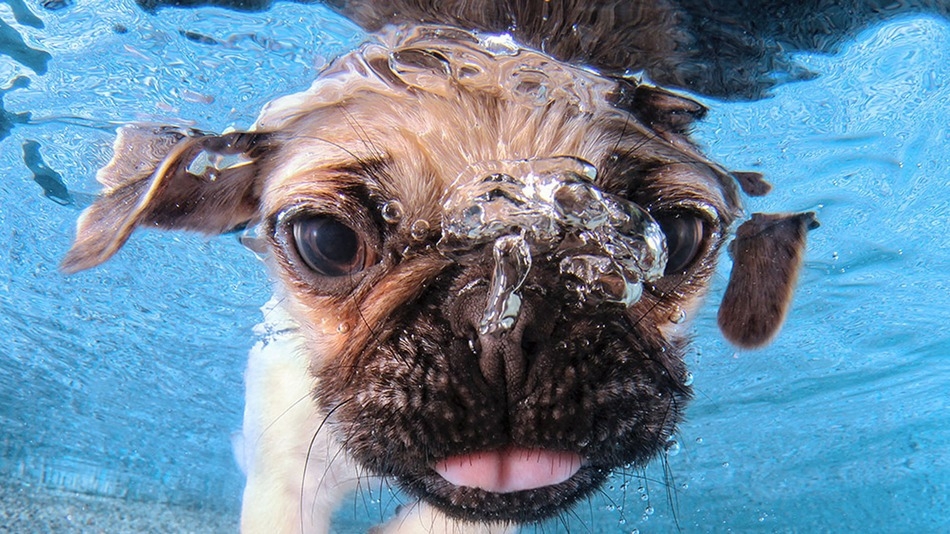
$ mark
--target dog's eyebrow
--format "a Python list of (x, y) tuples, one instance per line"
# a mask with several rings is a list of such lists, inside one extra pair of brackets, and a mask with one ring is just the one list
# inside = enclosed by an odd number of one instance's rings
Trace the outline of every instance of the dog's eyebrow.
[(704, 169), (702, 162), (678, 162), (654, 156), (648, 151), (642, 153), (643, 157), (638, 153), (622, 154), (608, 160), (604, 167), (604, 187), (611, 191), (622, 195), (648, 209), (685, 205), (695, 201), (713, 208), (726, 227), (730, 224), (735, 215), (729, 203), (728, 192), (723, 190), (721, 183), (711, 169)]
[(389, 156), (374, 156), (366, 158), (354, 155), (355, 159), (352, 161), (330, 166), (324, 168), (324, 171), (333, 174), (345, 176), (356, 176), (365, 180), (371, 180), (378, 184), (381, 177), (387, 174), (387, 169), (391, 166), (393, 159)]

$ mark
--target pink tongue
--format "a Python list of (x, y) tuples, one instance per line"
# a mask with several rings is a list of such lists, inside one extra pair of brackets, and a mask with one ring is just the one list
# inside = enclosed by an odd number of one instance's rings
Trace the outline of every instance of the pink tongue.
[(580, 469), (582, 460), (578, 453), (558, 452), (536, 449), (509, 448), (497, 451), (488, 451), (450, 457), (435, 464), (435, 471), (449, 482), (457, 486), (472, 487), (495, 493), (507, 493), (533, 489), (553, 485), (566, 481)]

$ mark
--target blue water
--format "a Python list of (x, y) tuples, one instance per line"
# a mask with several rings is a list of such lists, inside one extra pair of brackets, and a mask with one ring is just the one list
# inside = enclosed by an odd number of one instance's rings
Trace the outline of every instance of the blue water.
[[(613, 532), (838, 531), (937, 532), (950, 525), (950, 412), (950, 45), (950, 22), (916, 16), (867, 29), (834, 56), (802, 55), (796, 58), (819, 78), (778, 87), (771, 98), (751, 103), (706, 102), (713, 109), (696, 134), (712, 156), (735, 169), (763, 171), (776, 187), (771, 196), (748, 201), (750, 211), (817, 211), (823, 226), (811, 233), (804, 271), (788, 323), (776, 343), (761, 351), (735, 351), (724, 342), (715, 327), (715, 308), (730, 267), (726, 258), (707, 308), (695, 319), (696, 343), (688, 358), (697, 394), (670, 454), (641, 473), (619, 474), (601, 494), (543, 531)], [(45, 488), (238, 512), (242, 479), (231, 457), (229, 434), (240, 426), (243, 393), (242, 374), (252, 328), (270, 291), (260, 264), (233, 239), (139, 232), (114, 260), (91, 272), (65, 277), (56, 268), (68, 246), (79, 210), (98, 189), (93, 173), (110, 158), (113, 122), (190, 118), (201, 128), (248, 127), (267, 99), (305, 88), (328, 59), (360, 42), (357, 28), (320, 7), (280, 3), (264, 14), (245, 14), (216, 9), (166, 10), (149, 17), (128, 2), (99, 1), (49, 11), (33, 7), (44, 27), (17, 23), (7, 5), (0, 5), (0, 17), (34, 49), (50, 53), (43, 75), (9, 57), (0, 57), (0, 89), (22, 74), (31, 80), (5, 92), (2, 103), (9, 114), (29, 112), (0, 144), (0, 333), (0, 478)], [(361, 531), (395, 501), (386, 488), (375, 488), (340, 511), (339, 531)], [(22, 147), (34, 140), (45, 165), (28, 169)], [(47, 61), (34, 53), (33, 67)], [(57, 175), (69, 191), (55, 188)]]

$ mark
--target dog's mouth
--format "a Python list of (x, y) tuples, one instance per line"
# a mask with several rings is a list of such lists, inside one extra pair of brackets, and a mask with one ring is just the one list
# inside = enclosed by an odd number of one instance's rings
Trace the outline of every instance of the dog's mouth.
[(503, 494), (532, 490), (563, 483), (575, 475), (585, 463), (579, 454), (572, 452), (510, 447), (505, 449), (490, 451), (482, 451), (448, 457), (435, 463), (433, 468), (436, 473), (454, 486), (479, 489), (487, 492)]
[(426, 473), (420, 476), (402, 476), (402, 482), (412, 493), (437, 506), (450, 515), (467, 520), (522, 524), (543, 520), (568, 508), (589, 494), (591, 490), (601, 484), (609, 471), (592, 466), (577, 452), (509, 446), (500, 449), (475, 451), (451, 456), (432, 463)]

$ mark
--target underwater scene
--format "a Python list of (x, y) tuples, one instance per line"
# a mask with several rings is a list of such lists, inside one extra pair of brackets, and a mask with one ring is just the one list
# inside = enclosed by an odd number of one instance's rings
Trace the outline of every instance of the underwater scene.
[[(95, 172), (111, 160), (116, 128), (129, 122), (174, 123), (209, 131), (250, 128), (264, 104), (276, 97), (305, 90), (333, 58), (356, 48), (368, 35), (357, 25), (318, 3), (276, 2), (257, 12), (211, 7), (145, 9), (131, 0), (0, 2), (0, 333), (0, 499), (0, 532), (237, 532), (244, 478), (232, 451), (232, 436), (242, 425), (245, 368), (262, 308), (274, 291), (264, 266), (234, 233), (211, 238), (189, 233), (138, 231), (109, 263), (69, 276), (58, 268), (75, 235), (76, 220), (101, 190)], [(691, 94), (710, 110), (692, 134), (708, 156), (728, 168), (761, 172), (774, 188), (768, 196), (744, 199), (746, 212), (814, 212), (822, 225), (810, 232), (798, 285), (785, 326), (771, 345), (757, 350), (734, 349), (720, 334), (715, 317), (729, 277), (731, 257), (723, 252), (707, 302), (691, 321), (693, 343), (686, 355), (694, 396), (664, 454), (647, 466), (614, 472), (600, 491), (555, 519), (522, 528), (526, 532), (942, 532), (950, 525), (950, 98), (950, 19), (926, 11), (891, 17), (866, 27), (828, 53), (795, 53), (794, 64), (809, 76), (777, 85), (759, 98), (730, 99)], [(332, 532), (365, 532), (411, 500), (394, 485), (374, 477), (338, 509)]]

